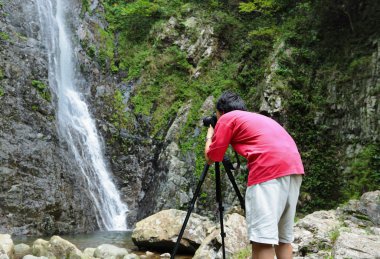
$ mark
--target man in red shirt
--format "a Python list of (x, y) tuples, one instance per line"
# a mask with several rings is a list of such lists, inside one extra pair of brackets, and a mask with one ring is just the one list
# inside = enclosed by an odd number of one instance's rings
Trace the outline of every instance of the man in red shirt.
[(205, 151), (205, 158), (209, 164), (222, 161), (225, 153), (230, 144), (237, 153), (246, 158), (249, 171), (247, 189), (245, 198), (248, 235), (252, 244), (253, 259), (274, 258), (275, 253), (278, 259), (292, 258), (293, 227), (297, 201), (304, 171), (300, 155), (294, 141), (284, 128), (271, 118), (255, 113), (247, 112), (244, 102), (238, 95), (230, 92), (224, 92), (217, 102), (216, 106), (217, 122), (215, 128), (209, 127), (206, 140)]

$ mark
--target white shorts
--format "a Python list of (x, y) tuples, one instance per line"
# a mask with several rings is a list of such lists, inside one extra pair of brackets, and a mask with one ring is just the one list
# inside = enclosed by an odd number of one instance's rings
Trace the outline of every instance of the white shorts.
[(289, 243), (293, 242), (293, 230), (294, 220), (299, 193), (302, 180), (302, 175), (293, 174), (258, 184), (249, 186), (246, 191), (245, 201), (246, 211), (246, 216), (249, 240), (253, 242), (268, 244)]

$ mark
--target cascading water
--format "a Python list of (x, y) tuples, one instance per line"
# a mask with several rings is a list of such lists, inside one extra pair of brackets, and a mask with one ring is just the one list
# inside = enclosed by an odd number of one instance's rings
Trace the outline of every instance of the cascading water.
[(86, 104), (76, 86), (78, 79), (75, 72), (73, 53), (68, 32), (65, 25), (65, 5), (70, 1), (60, 0), (36, 0), (40, 17), (42, 34), (46, 38), (46, 42), (49, 58), (49, 83), (51, 88), (56, 94), (58, 101), (57, 115), (58, 125), (58, 129), (63, 140), (67, 143), (73, 154), (82, 174), (83, 174), (88, 192), (97, 210), (97, 220), (100, 228), (107, 230), (127, 230), (127, 225), (126, 220), (127, 206), (121, 201), (119, 193), (114, 184), (107, 169), (104, 159), (101, 142), (94, 121), (91, 117)]

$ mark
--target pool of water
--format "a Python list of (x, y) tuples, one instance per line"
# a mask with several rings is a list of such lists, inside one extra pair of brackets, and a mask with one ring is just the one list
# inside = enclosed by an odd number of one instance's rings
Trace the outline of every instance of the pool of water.
[[(82, 251), (86, 248), (95, 248), (102, 244), (109, 244), (114, 245), (118, 247), (125, 248), (129, 251), (136, 254), (140, 255), (145, 254), (145, 251), (139, 251), (131, 239), (132, 233), (131, 231), (113, 231), (99, 232), (101, 231), (87, 234), (63, 235), (58, 235), (62, 238), (70, 242), (78, 247)], [(31, 246), (35, 240), (41, 238), (45, 240), (49, 241), (51, 237), (37, 236), (12, 236), (12, 239), (15, 245), (22, 243), (27, 244)], [(183, 259), (188, 259), (192, 257), (188, 255), (179, 255), (174, 258)], [(159, 258), (160, 253), (157, 253), (157, 258)]]

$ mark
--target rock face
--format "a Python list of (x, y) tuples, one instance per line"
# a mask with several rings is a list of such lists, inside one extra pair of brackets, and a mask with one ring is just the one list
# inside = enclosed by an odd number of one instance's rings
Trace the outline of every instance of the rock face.
[[(295, 227), (295, 234), (294, 249), (297, 256), (308, 258), (319, 258), (327, 256), (331, 256), (334, 258), (378, 258), (380, 255), (380, 226), (375, 219), (377, 218), (369, 215), (377, 215), (380, 211), (380, 191), (364, 193), (359, 201), (350, 201), (350, 203), (336, 210), (315, 212), (298, 221)], [(371, 201), (367, 200), (371, 196)]]
[(60, 143), (55, 123), (55, 97), (51, 95), (48, 87), (47, 54), (41, 34), (36, 2), (14, 1), (6, 0), (1, 2), (0, 13), (0, 25), (2, 36), (0, 40), (0, 83), (1, 87), (0, 102), (0, 202), (0, 232), (16, 234), (47, 234), (93, 230), (97, 228), (93, 206), (84, 193), (83, 187), (77, 179), (76, 173), (78, 169), (71, 161), (70, 156), (64, 146)]
[[(186, 212), (172, 209), (170, 210), (165, 210), (151, 216), (137, 223), (132, 235), (132, 240), (138, 247), (158, 250), (161, 251), (171, 252), (172, 251), (177, 240), (178, 235), (185, 219)], [(190, 217), (179, 247), (178, 251), (185, 253), (194, 253), (195, 251), (206, 237), (208, 233), (208, 229), (213, 225), (207, 218), (192, 213)]]

